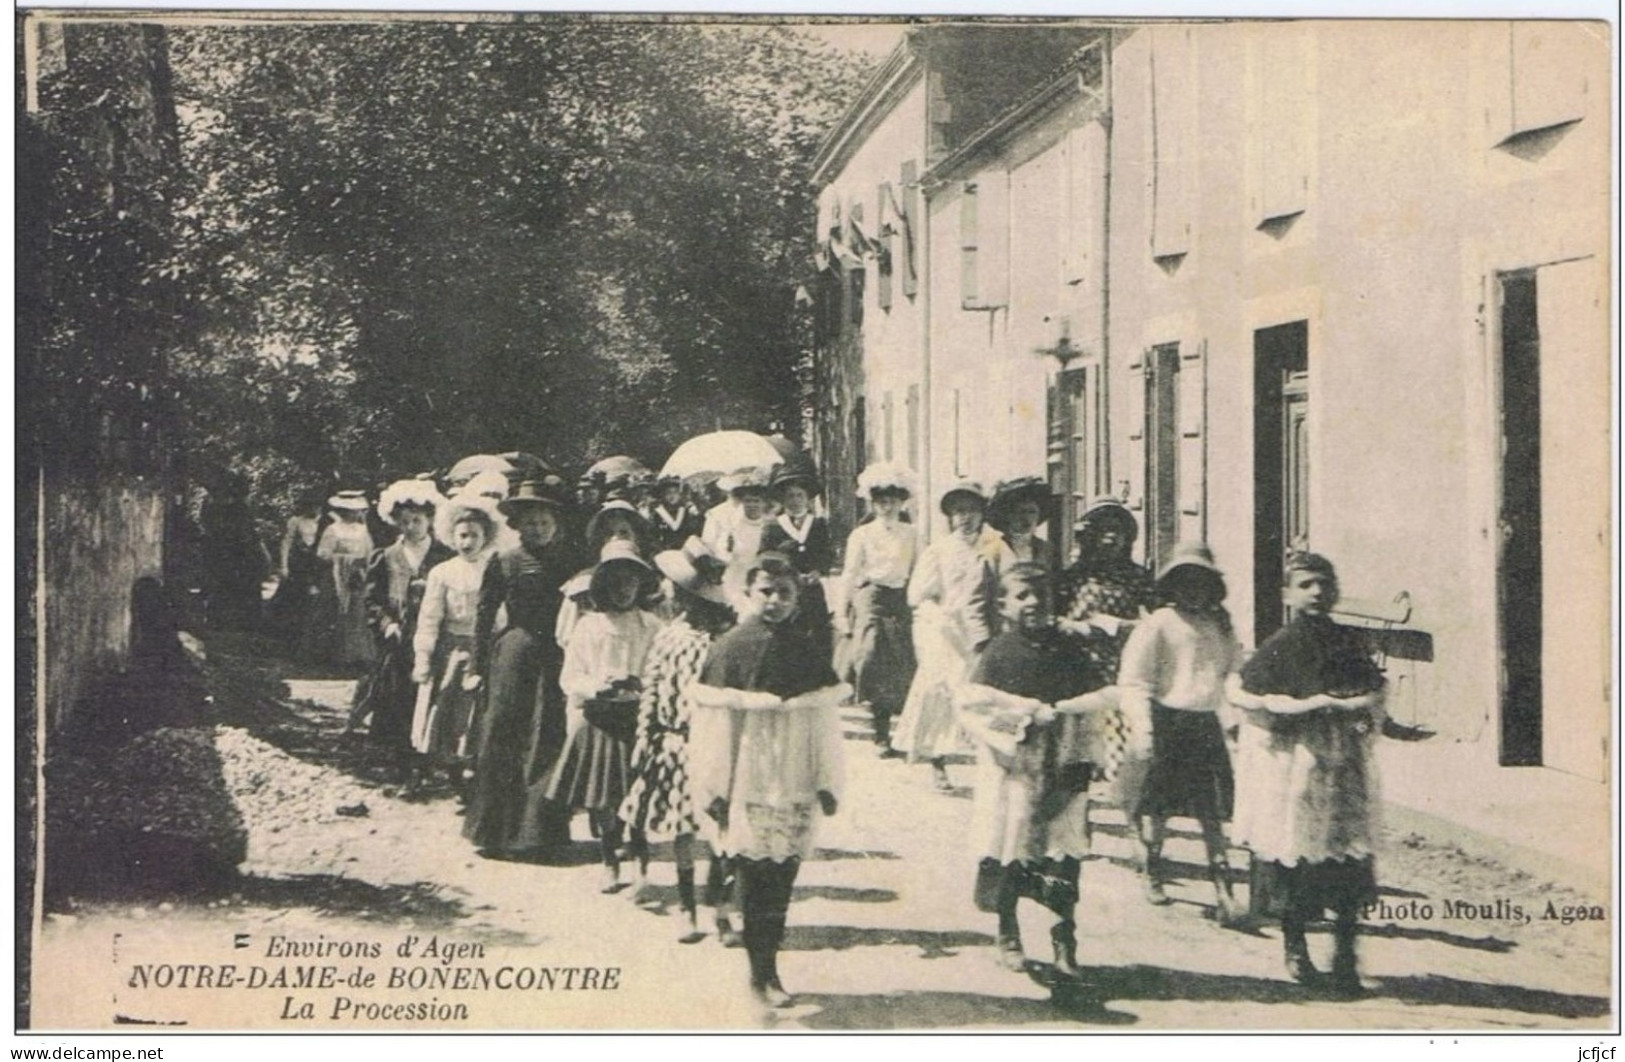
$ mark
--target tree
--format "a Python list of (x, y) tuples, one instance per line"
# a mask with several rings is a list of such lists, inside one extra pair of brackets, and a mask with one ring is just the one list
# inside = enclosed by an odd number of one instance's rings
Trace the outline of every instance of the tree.
[(177, 362), (200, 447), (215, 460), (247, 469), (264, 499), (284, 495), (298, 478), (366, 480), (432, 468), (481, 450), (536, 449), (568, 468), (613, 451), (656, 461), (686, 435), (716, 427), (797, 423), (796, 363), (806, 345), (792, 295), (810, 252), (813, 209), (806, 167), (823, 134), (864, 79), (861, 64), (784, 27), (575, 18), (520, 19), (513, 22), (333, 24), (187, 28), (174, 31), (173, 61), (189, 183), (176, 212), (186, 226), (167, 269), (195, 289), (207, 322), (200, 341)]

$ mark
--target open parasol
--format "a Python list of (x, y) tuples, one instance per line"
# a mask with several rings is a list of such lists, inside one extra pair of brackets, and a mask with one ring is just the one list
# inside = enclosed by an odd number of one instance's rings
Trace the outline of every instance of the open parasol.
[(760, 435), (746, 431), (729, 430), (709, 433), (689, 439), (674, 451), (663, 466), (661, 475), (678, 477), (688, 480), (711, 480), (748, 468), (765, 469), (782, 463), (784, 459), (770, 441)]

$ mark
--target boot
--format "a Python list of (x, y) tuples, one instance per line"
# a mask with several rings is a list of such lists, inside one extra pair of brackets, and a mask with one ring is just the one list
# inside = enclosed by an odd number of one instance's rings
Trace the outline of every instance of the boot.
[(1241, 915), (1228, 876), (1229, 865), (1224, 862), (1212, 862), (1210, 866), (1210, 876), (1215, 892), (1215, 903), (1214, 918), (1221, 926), (1231, 927), (1240, 923)]
[(1083, 974), (1076, 962), (1076, 933), (1075, 922), (1070, 919), (1064, 919), (1055, 924), (1050, 931), (1054, 950), (1054, 967), (1057, 974), (1065, 979), (1080, 980)]
[(677, 887), (679, 899), (679, 907), (676, 913), (678, 921), (678, 941), (685, 944), (696, 943), (705, 936), (697, 927), (697, 907), (694, 869), (690, 867), (678, 867), (677, 872)]
[(1356, 927), (1352, 921), (1340, 917), (1335, 926), (1336, 945), (1333, 960), (1329, 988), (1336, 997), (1344, 999), (1358, 998), (1365, 993), (1358, 973), (1355, 949)]
[(1001, 888), (1000, 903), (998, 915), (998, 929), (997, 944), (999, 964), (1009, 971), (1025, 972), (1025, 957), (1016, 910), (1017, 898), (1013, 890)]
[(1284, 961), (1287, 974), (1292, 980), (1307, 987), (1318, 987), (1321, 983), (1321, 972), (1314, 966), (1309, 956), (1303, 923), (1298, 921), (1283, 921)]
[(1142, 891), (1148, 903), (1157, 906), (1165, 906), (1171, 902), (1164, 889), (1161, 878), (1160, 855), (1160, 845), (1154, 846), (1147, 845), (1142, 842), (1141, 859), (1141, 877)]

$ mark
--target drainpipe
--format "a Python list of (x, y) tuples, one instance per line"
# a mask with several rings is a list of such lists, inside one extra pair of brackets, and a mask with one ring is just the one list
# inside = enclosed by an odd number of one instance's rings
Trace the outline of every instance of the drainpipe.
[(1101, 119), (1106, 131), (1103, 164), (1101, 286), (1100, 358), (1099, 389), (1103, 416), (1096, 416), (1097, 432), (1104, 423), (1103, 437), (1097, 439), (1097, 471), (1103, 493), (1115, 494), (1111, 461), (1112, 445), (1110, 365), (1111, 335), (1111, 272), (1112, 250), (1111, 239), (1114, 120), (1112, 101), (1113, 51), (1117, 30), (1108, 29), (1101, 60), (1102, 110)]

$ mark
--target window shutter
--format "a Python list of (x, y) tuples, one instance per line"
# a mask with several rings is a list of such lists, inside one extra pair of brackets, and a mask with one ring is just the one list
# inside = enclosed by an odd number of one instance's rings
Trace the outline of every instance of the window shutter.
[(1585, 74), (1591, 54), (1583, 47), (1593, 32), (1589, 27), (1557, 21), (1526, 20), (1510, 22), (1512, 103), (1511, 126), (1507, 135), (1515, 135), (1576, 121), (1585, 116), (1589, 85)]
[(1145, 526), (1146, 508), (1144, 495), (1147, 472), (1147, 429), (1146, 410), (1148, 379), (1146, 368), (1152, 352), (1143, 350), (1128, 367), (1128, 384), (1123, 401), (1126, 431), (1126, 454), (1118, 493), (1123, 497), (1127, 507), (1137, 515), (1141, 524), (1140, 544), (1144, 547), (1148, 537), (1148, 530)]
[(1267, 26), (1259, 37), (1257, 75), (1259, 91), (1256, 107), (1253, 146), (1258, 158), (1258, 187), (1254, 222), (1258, 224), (1301, 213), (1307, 208), (1314, 91), (1309, 53), (1312, 43), (1308, 26), (1284, 23)]
[(961, 287), (962, 306), (973, 307), (979, 304), (978, 268), (979, 188), (975, 183), (967, 182), (963, 187), (960, 205)]
[(911, 383), (908, 387), (906, 400), (907, 406), (907, 443), (908, 467), (912, 470), (918, 470), (920, 454), (920, 385)]
[(916, 233), (919, 229), (917, 167), (915, 160), (907, 160), (901, 165), (901, 215), (900, 238), (901, 252), (900, 259), (901, 283), (903, 294), (909, 298), (917, 294)]
[(1196, 161), (1192, 145), (1195, 129), (1195, 102), (1194, 81), (1190, 56), (1191, 44), (1189, 27), (1175, 25), (1153, 27), (1151, 74), (1150, 78), (1153, 194), (1152, 256), (1162, 258), (1186, 254), (1189, 250), (1192, 191), (1192, 169)]
[(1068, 131), (1066, 146), (1066, 164), (1063, 169), (1064, 186), (1061, 199), (1067, 205), (1066, 228), (1062, 250), (1062, 284), (1075, 285), (1083, 280), (1091, 264), (1098, 231), (1097, 221), (1100, 151), (1104, 131), (1098, 122)]
[(878, 307), (889, 312), (892, 306), (894, 248), (897, 242), (897, 233), (901, 227), (901, 220), (897, 219), (891, 183), (882, 181), (877, 188), (877, 241), (879, 248), (876, 257), (876, 295)]
[(984, 308), (1004, 307), (1009, 304), (1009, 233), (1012, 192), (1011, 173), (1004, 169), (997, 169), (980, 176), (978, 185), (980, 202), (978, 239), (979, 243), (978, 279), (980, 303)]
[(1178, 386), (1179, 436), (1178, 475), (1179, 539), (1189, 541), (1205, 541), (1207, 537), (1207, 464), (1206, 407), (1207, 400), (1206, 341), (1182, 346)]

